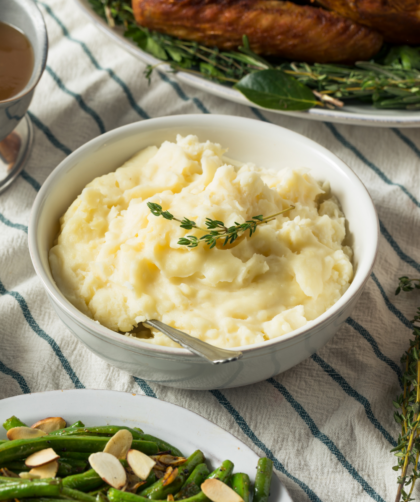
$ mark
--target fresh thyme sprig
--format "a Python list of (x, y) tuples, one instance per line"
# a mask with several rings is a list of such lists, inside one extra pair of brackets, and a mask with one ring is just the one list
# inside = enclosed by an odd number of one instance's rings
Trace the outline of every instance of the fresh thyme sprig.
[(420, 278), (410, 278), (406, 276), (404, 276), (399, 278), (399, 284), (397, 289), (395, 293), (397, 295), (402, 291), (407, 292), (411, 291), (414, 289), (420, 289)]
[[(331, 108), (354, 102), (370, 104), (377, 108), (420, 110), (420, 48), (405, 46), (385, 46), (372, 61), (356, 63), (350, 66), (334, 64), (313, 64), (268, 60), (252, 52), (245, 37), (243, 45), (236, 51), (224, 51), (149, 30), (136, 24), (131, 6), (131, 0), (89, 0), (94, 11), (105, 19), (111, 27), (124, 25), (124, 36), (133, 40), (139, 47), (172, 67), (174, 71), (187, 71), (232, 87), (249, 74), (263, 70), (274, 69), (293, 77), (300, 83), (310, 88), (316, 97), (312, 105), (321, 105)], [(145, 73), (149, 79), (154, 67), (148, 66)]]
[[(401, 471), (397, 481), (399, 485), (395, 502), (408, 502), (414, 500), (411, 496), (413, 492), (415, 483), (420, 476), (419, 468), (420, 446), (420, 325), (420, 308), (418, 308), (417, 313), (412, 321), (414, 339), (410, 340), (410, 346), (401, 359), (404, 369), (402, 378), (403, 384), (403, 393), (392, 403), (397, 410), (394, 414), (395, 421), (401, 425), (401, 433), (398, 439), (398, 445), (392, 451), (398, 459), (398, 464), (392, 468), (396, 471)], [(399, 285), (396, 291), (397, 296), (401, 291), (411, 291), (415, 289), (420, 289), (420, 279), (411, 279), (405, 276), (399, 279)]]
[(251, 219), (241, 224), (236, 222), (235, 225), (228, 227), (220, 220), (214, 220), (210, 218), (206, 218), (205, 224), (207, 228), (198, 227), (195, 222), (185, 217), (181, 220), (172, 215), (169, 211), (163, 211), (162, 207), (158, 204), (149, 202), (147, 205), (154, 216), (162, 217), (168, 220), (174, 220), (180, 223), (180, 227), (189, 230), (194, 229), (201, 230), (208, 233), (199, 238), (193, 235), (189, 235), (179, 239), (178, 244), (187, 246), (191, 248), (197, 247), (201, 241), (209, 245), (210, 249), (214, 247), (219, 239), (224, 239), (223, 246), (231, 244), (248, 231), (250, 238), (255, 231), (258, 225), (274, 220), (278, 216), (294, 208), (293, 205), (275, 214), (265, 217), (262, 215), (255, 216)]

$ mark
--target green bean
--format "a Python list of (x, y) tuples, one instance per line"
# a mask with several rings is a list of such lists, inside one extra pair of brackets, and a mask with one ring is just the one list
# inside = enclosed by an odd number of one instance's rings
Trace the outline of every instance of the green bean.
[(184, 457), (185, 455), (178, 449), (165, 441), (161, 439), (148, 434), (144, 434), (142, 430), (138, 428), (133, 428), (138, 432), (139, 432), (141, 437), (138, 438), (143, 440), (155, 442), (158, 446), (159, 447), (159, 451), (170, 451), (173, 456), (175, 456)]
[(180, 491), (174, 496), (175, 500), (179, 500), (188, 498), (197, 494), (201, 491), (201, 485), (210, 473), (205, 463), (200, 463), (202, 464), (197, 465), (185, 482)]
[(235, 492), (242, 498), (244, 502), (250, 502), (251, 486), (250, 479), (248, 475), (244, 473), (236, 473), (231, 476), (230, 481), (230, 485)]
[(83, 468), (78, 467), (74, 467), (61, 459), (60, 458), (57, 474), (59, 477), (63, 477), (71, 475), (82, 472), (86, 469), (86, 463)]
[[(150, 502), (150, 499), (143, 496), (121, 491), (111, 488), (108, 492), (108, 498), (110, 502)], [(208, 477), (218, 479), (221, 481), (226, 482), (231, 475), (233, 468), (233, 463), (226, 459), (219, 468), (212, 472)], [(186, 499), (183, 499), (183, 502), (207, 502), (209, 499), (205, 496), (203, 492), (198, 493), (198, 494)], [(155, 502), (166, 502), (166, 498), (165, 500), (155, 500)]]
[(67, 486), (63, 486), (62, 490), (62, 494), (67, 497), (83, 502), (96, 502), (96, 498), (92, 496), (81, 491), (70, 488)]
[[(142, 496), (127, 492), (123, 492), (114, 488), (110, 488), (108, 491), (107, 496), (110, 502), (150, 502), (150, 499)], [(166, 501), (157, 501), (160, 502), (167, 502)]]
[[(74, 467), (65, 462), (62, 461), (62, 459), (59, 459), (59, 465), (57, 473), (60, 477), (66, 476), (77, 473), (81, 472), (80, 467)], [(5, 467), (11, 471), (24, 472), (29, 471), (30, 467), (26, 466), (25, 461), (15, 461), (3, 465), (0, 467)], [(86, 467), (86, 463), (82, 470), (83, 471)]]
[(18, 499), (28, 497), (53, 497), (58, 498), (61, 491), (61, 482), (58, 480), (34, 480), (27, 483), (15, 482), (5, 483), (0, 485), (0, 501), (16, 498)]
[(197, 450), (189, 457), (185, 463), (179, 466), (177, 475), (173, 482), (165, 486), (163, 483), (163, 478), (159, 480), (144, 490), (140, 491), (141, 496), (156, 500), (157, 499), (164, 499), (170, 494), (177, 493), (187, 478), (197, 465), (204, 462), (204, 454), (199, 450)]
[(55, 431), (49, 434), (55, 436), (72, 436), (76, 435), (79, 436), (83, 435), (100, 436), (112, 436), (120, 430), (127, 430), (131, 432), (134, 439), (142, 439), (143, 434), (134, 429), (128, 427), (122, 426), (118, 426), (108, 425), (110, 426), (80, 427), (75, 427), (73, 426)]
[[(34, 439), (25, 439), (10, 441), (0, 445), (0, 464), (7, 463), (17, 459), (25, 458), (31, 454), (46, 448), (52, 448), (58, 453), (63, 451), (94, 452), (102, 451), (108, 442), (108, 438), (102, 437), (85, 437), (73, 436), (69, 437), (51, 436), (46, 436)], [(158, 451), (158, 447), (155, 443), (144, 441), (134, 440), (131, 447), (148, 455), (155, 455)]]
[(145, 483), (140, 486), (137, 490), (137, 492), (142, 492), (140, 491), (144, 490), (156, 482), (157, 480), (155, 472), (152, 470), (149, 475), (145, 481)]
[(87, 468), (88, 464), (87, 458), (86, 460), (75, 459), (70, 457), (71, 458), (68, 458), (65, 453), (59, 460), (59, 462), (64, 463), (72, 467), (73, 471), (72, 473), (82, 472)]
[(63, 486), (70, 488), (75, 489), (82, 491), (87, 492), (94, 490), (102, 486), (103, 481), (99, 475), (92, 469), (91, 469), (83, 473), (67, 477), (63, 479)]
[(109, 502), (107, 496), (103, 493), (99, 493), (96, 497), (96, 502)]
[(21, 472), (25, 471), (29, 471), (30, 469), (25, 463), (24, 461), (16, 461), (4, 464), (0, 466), (6, 468), (12, 471), (17, 471)]
[(85, 426), (83, 422), (81, 421), (77, 421), (70, 426), (71, 428), (78, 427), (83, 427)]
[(55, 498), (39, 497), (35, 498), (31, 497), (32, 498), (27, 498), (26, 497), (25, 502), (64, 502), (64, 500), (70, 500), (72, 499)]
[(3, 426), (6, 431), (8, 431), (13, 428), (18, 427), (27, 427), (27, 425), (23, 423), (20, 419), (15, 416), (12, 416), (4, 422)]
[(225, 484), (228, 481), (232, 473), (234, 466), (234, 464), (229, 460), (225, 460), (221, 465), (221, 466), (212, 472), (207, 478), (208, 479), (212, 479), (214, 478), (224, 482)]
[(107, 485), (103, 484), (105, 485), (103, 486), (98, 489), (91, 491), (88, 492), (89, 495), (93, 496), (97, 496), (98, 494), (108, 490), (109, 489), (109, 485), (105, 484)]
[(17, 477), (8, 477), (0, 476), (0, 484), (12, 482), (27, 482), (31, 480), (27, 480)]
[(72, 452), (66, 451), (64, 452), (63, 453), (63, 458), (70, 459), (81, 460), (88, 460), (91, 453), (89, 452)]
[(269, 497), (270, 491), (271, 481), (273, 469), (273, 463), (270, 459), (266, 458), (262, 458), (258, 460), (257, 468), (257, 472), (255, 481), (255, 485), (254, 502), (267, 502)]

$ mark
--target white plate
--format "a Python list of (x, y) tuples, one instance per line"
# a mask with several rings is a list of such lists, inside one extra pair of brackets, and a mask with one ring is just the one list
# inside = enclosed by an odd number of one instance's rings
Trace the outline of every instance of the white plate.
[[(62, 390), (56, 391), (23, 395), (2, 400), (0, 408), (0, 425), (13, 414), (29, 425), (43, 418), (51, 416), (62, 416), (69, 424), (81, 419), (86, 426), (101, 425), (123, 425), (131, 427), (140, 427), (146, 433), (157, 436), (179, 448), (184, 454), (189, 455), (200, 448), (214, 469), (228, 458), (235, 464), (235, 472), (243, 472), (248, 474), (253, 482), (255, 478), (256, 466), (259, 457), (249, 448), (234, 436), (199, 415), (172, 404), (154, 398), (121, 392), (105, 390)], [(293, 502), (288, 493), (275, 474), (273, 475), (271, 489), (270, 502)], [(6, 433), (3, 427), (0, 433), (0, 439), (6, 439)]]
[[(275, 110), (268, 111), (311, 120), (324, 121), (344, 124), (383, 127), (420, 127), (420, 111), (394, 110), (379, 110), (367, 105), (347, 106), (340, 110), (331, 110), (320, 108), (315, 108), (302, 112), (287, 112)], [(76, 3), (89, 18), (102, 31), (128, 52), (146, 64), (155, 65), (161, 63), (161, 61), (140, 49), (134, 42), (124, 37), (121, 29), (117, 28), (113, 29), (109, 27), (105, 21), (93, 11), (88, 0), (75, 0)], [(182, 82), (225, 99), (244, 105), (267, 110), (257, 105), (250, 103), (240, 92), (233, 89), (186, 72), (176, 72), (176, 77)], [(173, 72), (169, 65), (160, 65), (159, 70)]]

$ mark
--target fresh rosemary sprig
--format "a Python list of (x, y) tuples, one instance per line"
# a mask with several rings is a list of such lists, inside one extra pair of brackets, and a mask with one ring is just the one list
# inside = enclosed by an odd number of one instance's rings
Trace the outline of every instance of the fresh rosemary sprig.
[(275, 214), (265, 217), (261, 215), (256, 216), (242, 224), (235, 222), (235, 225), (228, 227), (220, 220), (214, 220), (210, 218), (206, 218), (205, 224), (207, 228), (198, 227), (195, 222), (185, 217), (181, 220), (175, 217), (168, 211), (163, 211), (162, 207), (158, 204), (149, 202), (147, 205), (154, 216), (162, 217), (168, 220), (174, 220), (180, 223), (180, 227), (189, 230), (194, 229), (201, 230), (208, 233), (199, 238), (193, 235), (189, 235), (179, 239), (178, 244), (187, 246), (190, 248), (194, 248), (198, 246), (200, 241), (204, 241), (211, 249), (217, 244), (218, 239), (224, 239), (223, 246), (231, 244), (248, 231), (250, 238), (255, 231), (258, 225), (274, 220), (278, 216), (294, 208), (293, 205)]
[[(342, 107), (344, 103), (368, 103), (377, 108), (420, 110), (420, 48), (405, 46), (386, 47), (371, 61), (357, 63), (351, 66), (332, 64), (313, 64), (267, 60), (251, 51), (246, 36), (242, 46), (236, 51), (224, 52), (219, 49), (180, 39), (149, 30), (136, 24), (131, 7), (131, 0), (89, 0), (94, 11), (105, 19), (110, 26), (124, 25), (124, 36), (131, 39), (142, 49), (171, 66), (174, 71), (186, 71), (226, 85), (234, 86), (251, 73), (262, 72), (269, 69), (278, 71), (297, 80), (299, 84), (306, 86), (311, 89), (316, 98), (311, 102), (305, 101), (307, 107), (323, 105), (329, 108)], [(296, 100), (286, 101), (279, 99), (278, 109), (303, 109), (293, 107)], [(274, 108), (268, 101), (264, 104), (264, 93), (252, 101), (268, 108)], [(289, 79), (287, 86), (297, 92), (293, 79)], [(149, 79), (154, 67), (148, 66), (145, 73)], [(265, 75), (260, 75), (264, 82)], [(251, 99), (249, 92), (246, 96)]]
[[(401, 471), (397, 481), (399, 485), (395, 502), (406, 502), (414, 500), (411, 496), (413, 492), (415, 483), (420, 476), (419, 468), (420, 446), (420, 325), (420, 308), (418, 308), (417, 313), (412, 321), (414, 339), (410, 340), (410, 346), (401, 359), (404, 369), (402, 378), (403, 382), (403, 393), (392, 403), (397, 410), (394, 414), (395, 421), (401, 425), (401, 432), (398, 439), (398, 445), (392, 451), (398, 459), (398, 464), (392, 468), (396, 471)], [(399, 285), (396, 291), (396, 296), (402, 291), (410, 291), (414, 289), (420, 289), (419, 279), (410, 279), (405, 276), (399, 279)]]

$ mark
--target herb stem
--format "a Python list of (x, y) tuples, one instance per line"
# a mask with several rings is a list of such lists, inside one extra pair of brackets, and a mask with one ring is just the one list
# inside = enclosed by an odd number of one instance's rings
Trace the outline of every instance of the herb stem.
[[(401, 424), (401, 433), (398, 440), (398, 445), (392, 450), (398, 458), (398, 463), (393, 469), (397, 471), (401, 469), (401, 474), (398, 478), (398, 487), (395, 502), (408, 502), (413, 500), (411, 496), (416, 482), (420, 475), (418, 470), (420, 454), (420, 442), (419, 437), (420, 429), (420, 328), (415, 324), (420, 322), (420, 308), (418, 308), (417, 315), (412, 319), (414, 339), (410, 341), (410, 345), (400, 361), (404, 363), (403, 384), (403, 392), (393, 403), (395, 407), (401, 409), (401, 413), (395, 412), (394, 419)], [(397, 295), (402, 291), (408, 292), (420, 288), (420, 281), (406, 276), (399, 278), (399, 285), (395, 293)], [(404, 489), (411, 484), (410, 489)]]
[(272, 221), (278, 216), (296, 207), (292, 205), (274, 214), (264, 217), (261, 215), (255, 216), (243, 223), (236, 223), (228, 228), (221, 220), (214, 220), (210, 218), (206, 218), (206, 223), (207, 229), (197, 226), (195, 222), (185, 217), (181, 220), (168, 211), (163, 211), (162, 206), (148, 201), (147, 205), (154, 216), (161, 216), (168, 220), (174, 220), (180, 223), (180, 227), (189, 230), (199, 230), (207, 233), (198, 239), (195, 235), (190, 235), (180, 238), (178, 242), (179, 245), (185, 245), (191, 248), (198, 247), (199, 241), (203, 241), (209, 245), (210, 249), (214, 247), (219, 239), (224, 239), (223, 247), (237, 240), (237, 245), (248, 230), (250, 238), (255, 231), (258, 225)]

